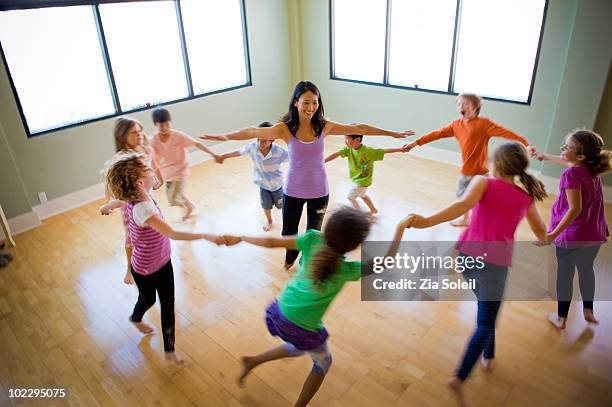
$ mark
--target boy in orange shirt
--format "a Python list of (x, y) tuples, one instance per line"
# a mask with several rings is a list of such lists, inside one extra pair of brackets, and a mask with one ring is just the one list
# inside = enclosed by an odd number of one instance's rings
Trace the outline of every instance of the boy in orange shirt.
[[(462, 196), (474, 176), (488, 174), (488, 142), (491, 137), (500, 137), (510, 140), (517, 141), (525, 145), (533, 157), (535, 150), (525, 138), (499, 125), (487, 118), (478, 116), (482, 105), (482, 98), (474, 94), (465, 93), (458, 96), (456, 101), (457, 109), (460, 114), (460, 119), (455, 120), (445, 127), (429, 133), (406, 145), (408, 151), (415, 147), (423, 145), (439, 139), (455, 137), (460, 145), (462, 157), (462, 165), (456, 193), (458, 198)], [(469, 211), (460, 218), (452, 222), (451, 225), (461, 227), (469, 225)]]

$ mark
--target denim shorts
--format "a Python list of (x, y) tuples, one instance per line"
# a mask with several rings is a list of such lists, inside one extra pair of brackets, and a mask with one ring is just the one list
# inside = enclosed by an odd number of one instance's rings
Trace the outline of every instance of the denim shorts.
[(279, 210), (282, 206), (283, 189), (281, 188), (275, 191), (270, 191), (260, 187), (260, 200), (262, 208), (268, 210), (273, 208), (274, 205)]

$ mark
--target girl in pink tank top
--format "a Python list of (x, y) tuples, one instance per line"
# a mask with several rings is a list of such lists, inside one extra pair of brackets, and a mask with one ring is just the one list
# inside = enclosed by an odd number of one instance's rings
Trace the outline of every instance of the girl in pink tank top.
[(160, 299), (162, 334), (166, 358), (181, 364), (183, 359), (175, 353), (174, 280), (169, 239), (178, 240), (188, 240), (205, 239), (220, 245), (225, 241), (219, 236), (200, 233), (179, 232), (175, 230), (163, 220), (163, 216), (151, 193), (151, 189), (158, 182), (153, 171), (144, 161), (140, 154), (125, 154), (117, 158), (107, 171), (106, 180), (115, 198), (125, 203), (129, 234), (133, 250), (131, 260), (131, 273), (140, 293), (129, 320), (145, 335), (153, 331), (152, 327), (142, 321), (144, 314), (156, 302), (156, 292)]
[(530, 162), (525, 147), (518, 143), (508, 143), (501, 146), (495, 151), (491, 164), (492, 177), (476, 176), (472, 181), (467, 190), (459, 200), (437, 213), (428, 217), (413, 215), (412, 228), (428, 228), (456, 218), (472, 209), (472, 219), (469, 225), (461, 235), (457, 244), (459, 256), (475, 257), (487, 253), (486, 261), (483, 269), (466, 269), (462, 274), (469, 281), (475, 281), (475, 291), (478, 301), (477, 327), (470, 340), (455, 375), (447, 382), (460, 405), (464, 405), (463, 384), (480, 357), (484, 370), (492, 370), (495, 353), (495, 325), (498, 312), (502, 302), (508, 268), (511, 264), (515, 230), (525, 216), (535, 236), (541, 241), (546, 240), (546, 229), (534, 203), (546, 197), (543, 183), (525, 172)]

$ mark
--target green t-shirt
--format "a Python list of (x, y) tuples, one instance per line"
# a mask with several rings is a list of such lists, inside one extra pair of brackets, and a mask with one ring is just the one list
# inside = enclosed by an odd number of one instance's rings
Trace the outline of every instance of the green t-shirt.
[(323, 327), (321, 319), (335, 297), (339, 293), (346, 282), (351, 281), (358, 281), (361, 277), (361, 262), (349, 262), (342, 258), (340, 269), (324, 283), (319, 286), (315, 284), (309, 270), (309, 264), (313, 254), (323, 242), (322, 232), (315, 230), (309, 230), (304, 234), (296, 237), (296, 248), (301, 251), (301, 256), (299, 268), (280, 295), (278, 301), (280, 309), (285, 317), (295, 324), (307, 330), (315, 332)]
[(359, 186), (368, 187), (372, 184), (373, 170), (373, 165), (374, 161), (383, 160), (384, 154), (384, 149), (374, 148), (363, 145), (358, 149), (353, 149), (345, 146), (340, 152), (340, 157), (347, 157), (349, 165), (349, 173), (352, 181)]

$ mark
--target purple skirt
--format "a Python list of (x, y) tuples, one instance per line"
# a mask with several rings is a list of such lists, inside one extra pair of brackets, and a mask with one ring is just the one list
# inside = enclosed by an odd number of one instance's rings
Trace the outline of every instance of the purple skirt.
[(277, 336), (284, 341), (292, 344), (299, 350), (307, 351), (315, 349), (324, 344), (329, 336), (327, 330), (323, 328), (315, 332), (307, 330), (298, 326), (286, 318), (281, 311), (277, 301), (276, 300), (270, 304), (266, 310), (266, 323), (268, 330), (272, 336)]

